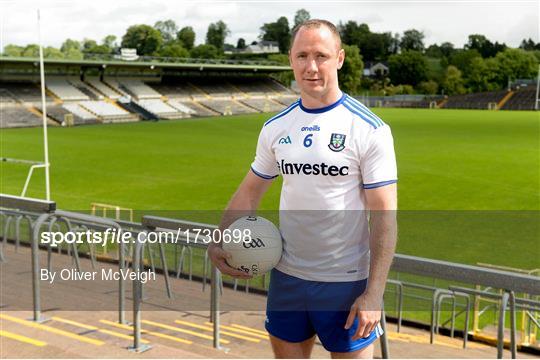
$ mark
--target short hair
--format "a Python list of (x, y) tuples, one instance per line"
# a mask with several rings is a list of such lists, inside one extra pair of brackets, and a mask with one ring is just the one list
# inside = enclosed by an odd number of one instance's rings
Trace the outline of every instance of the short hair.
[(290, 49), (292, 49), (296, 36), (300, 29), (305, 28), (309, 29), (318, 28), (324, 26), (328, 28), (337, 41), (338, 45), (338, 50), (341, 49), (341, 37), (339, 32), (336, 26), (332, 23), (326, 20), (320, 19), (311, 19), (301, 23), (294, 27), (292, 33), (290, 45)]

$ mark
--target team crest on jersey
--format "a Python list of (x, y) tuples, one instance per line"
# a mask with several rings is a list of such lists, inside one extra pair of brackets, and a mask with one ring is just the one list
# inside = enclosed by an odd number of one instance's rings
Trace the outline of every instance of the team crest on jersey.
[(329, 145), (328, 146), (331, 150), (335, 152), (339, 152), (343, 150), (345, 148), (345, 144), (344, 146), (346, 135), (343, 134), (333, 133), (332, 133)]

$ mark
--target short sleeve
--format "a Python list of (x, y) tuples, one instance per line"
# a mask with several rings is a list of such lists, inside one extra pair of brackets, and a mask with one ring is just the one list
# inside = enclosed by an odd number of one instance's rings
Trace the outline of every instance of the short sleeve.
[(364, 189), (371, 189), (391, 184), (397, 182), (397, 168), (392, 135), (389, 125), (384, 125), (372, 131), (367, 139), (367, 146), (361, 159), (360, 164)]
[(255, 174), (264, 179), (272, 179), (278, 176), (279, 172), (275, 158), (274, 154), (271, 147), (271, 143), (268, 138), (269, 131), (263, 127), (259, 135), (256, 151), (255, 159), (251, 165), (251, 169)]

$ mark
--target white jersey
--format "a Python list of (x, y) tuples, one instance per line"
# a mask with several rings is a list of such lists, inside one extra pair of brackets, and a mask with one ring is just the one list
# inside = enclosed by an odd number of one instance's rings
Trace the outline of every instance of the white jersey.
[(250, 168), (255, 174), (268, 180), (282, 174), (283, 180), (280, 202), (280, 228), (284, 241), (283, 256), (276, 268), (283, 272), (306, 280), (321, 281), (353, 281), (367, 278), (369, 273), (369, 231), (364, 190), (395, 183), (398, 178), (391, 129), (362, 104), (344, 93), (336, 103), (319, 109), (306, 109), (300, 99), (267, 121), (264, 125), (259, 136), (255, 159)]

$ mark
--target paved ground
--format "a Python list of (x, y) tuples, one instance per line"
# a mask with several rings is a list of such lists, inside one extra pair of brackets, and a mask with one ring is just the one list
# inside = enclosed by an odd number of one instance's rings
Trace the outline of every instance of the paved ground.
[[(29, 248), (20, 248), (16, 254), (11, 244), (4, 248), (7, 262), (0, 264), (0, 358), (229, 358), (272, 358), (268, 336), (263, 327), (265, 297), (224, 289), (221, 305), (221, 323), (222, 351), (212, 348), (212, 326), (209, 322), (209, 288), (203, 293), (201, 283), (173, 279), (172, 284), (174, 299), (168, 299), (165, 295), (163, 278), (159, 276), (157, 280), (146, 285), (142, 317), (143, 339), (152, 349), (141, 353), (129, 351), (128, 347), (133, 344), (131, 336), (132, 330), (130, 324), (118, 324), (118, 283), (114, 281), (95, 282), (95, 284), (72, 281), (59, 282), (49, 285), (42, 281), (42, 316), (46, 321), (39, 323), (27, 320), (32, 316), (30, 258)], [(467, 349), (462, 349), (462, 340), (437, 336), (435, 344), (429, 344), (429, 333), (418, 329), (404, 327), (398, 334), (394, 325), (389, 324), (388, 330), (391, 357), (400, 358), (496, 358), (496, 348), (470, 341)], [(71, 261), (67, 256), (54, 254), (53, 270), (71, 267)], [(126, 282), (126, 321), (132, 322), (131, 282)], [(328, 352), (317, 342), (313, 352), (314, 358), (329, 358)], [(90, 261), (81, 258), (83, 270), (91, 270)], [(41, 253), (41, 265), (45, 265), (46, 253)], [(102, 268), (115, 268), (110, 264), (99, 263)], [(380, 345), (376, 343), (376, 357), (380, 357)], [(519, 358), (530, 358), (534, 356), (519, 353)]]

